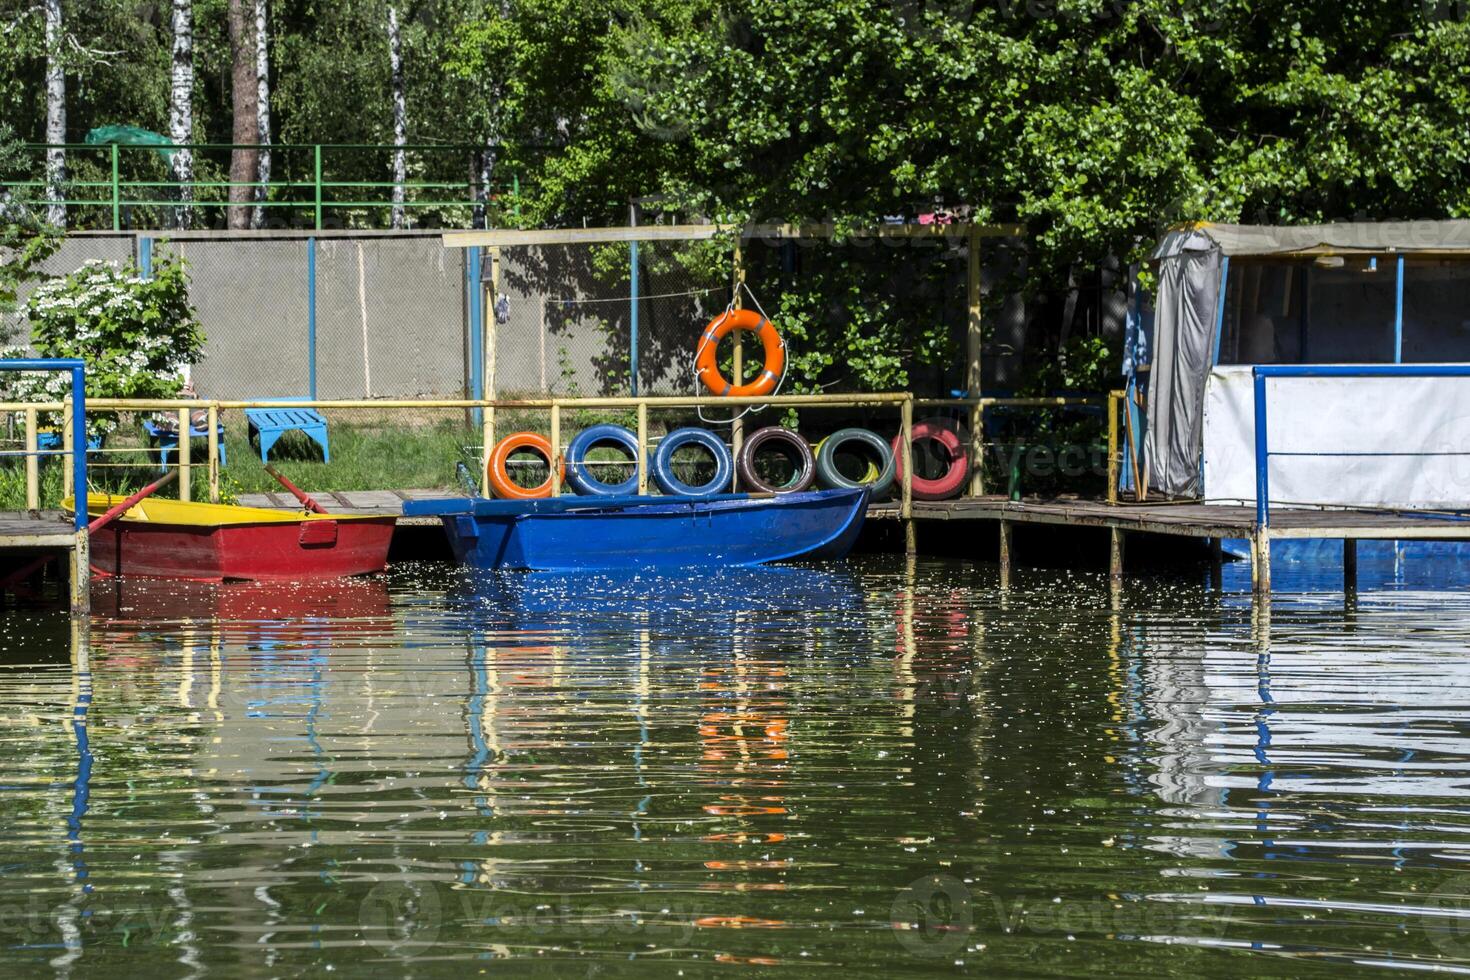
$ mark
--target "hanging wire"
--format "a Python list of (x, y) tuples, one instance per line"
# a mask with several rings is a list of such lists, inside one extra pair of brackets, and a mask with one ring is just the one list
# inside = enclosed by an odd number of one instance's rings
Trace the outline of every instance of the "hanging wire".
[[(701, 333), (700, 342), (690, 363), (692, 390), (695, 395), (699, 395), (699, 383), (696, 365), (706, 346), (710, 344), (709, 334), (734, 312), (742, 288), (764, 320), (770, 320), (758, 299), (748, 285), (743, 281), (738, 283), (724, 312), (712, 322), (709, 329)], [(700, 421), (708, 425), (732, 425), (750, 413), (765, 410), (769, 405), (749, 405), (728, 419), (711, 419), (704, 414), (703, 406), (696, 406), (696, 412)], [(789, 358), (783, 358), (782, 371), (771, 396), (779, 395), (789, 370)], [(778, 341), (784, 351), (786, 342), (778, 335)]]
[[(618, 296), (616, 297), (588, 298), (548, 298), (546, 302), (563, 306), (608, 303), (626, 304), (632, 301), (632, 296)], [(643, 294), (638, 297), (639, 301), (700, 295), (722, 291), (723, 287), (708, 288), (655, 294)]]

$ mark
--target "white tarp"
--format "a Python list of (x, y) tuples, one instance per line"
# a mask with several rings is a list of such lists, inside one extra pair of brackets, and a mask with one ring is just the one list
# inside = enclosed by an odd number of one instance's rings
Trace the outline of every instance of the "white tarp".
[[(1270, 494), (1273, 505), (1318, 505), (1470, 509), (1470, 378), (1276, 378), (1267, 380), (1267, 400)], [(1213, 367), (1207, 380), (1204, 411), (1204, 495), (1210, 502), (1255, 502), (1255, 441), (1252, 369), (1248, 366)]]

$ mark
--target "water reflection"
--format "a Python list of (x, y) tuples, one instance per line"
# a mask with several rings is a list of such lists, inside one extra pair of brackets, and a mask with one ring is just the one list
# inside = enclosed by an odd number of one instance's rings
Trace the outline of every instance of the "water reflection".
[(754, 569), (726, 577), (465, 574), (426, 569), (327, 587), (125, 587), (100, 596), (89, 636), (46, 617), (5, 621), (6, 665), (0, 675), (1, 942), (13, 972), (70, 975), (112, 967), (170, 973), (373, 971), (462, 975), (466, 966), (637, 974), (758, 965), (888, 976), (896, 972), (1296, 974), (1361, 966), (1470, 967), (1462, 872), (1470, 845), (1470, 698), (1462, 681), (1470, 602), (1447, 593), (1365, 592), (1349, 613), (1327, 596), (1278, 596), (1268, 620), (1228, 593), (1142, 586), (1114, 603), (1100, 578), (1024, 576), (1003, 596), (989, 570), (950, 563), (870, 560), (820, 568)]

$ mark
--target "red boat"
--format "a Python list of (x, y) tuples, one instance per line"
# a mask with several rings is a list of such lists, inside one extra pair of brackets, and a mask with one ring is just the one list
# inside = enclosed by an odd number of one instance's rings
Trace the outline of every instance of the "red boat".
[[(337, 578), (384, 570), (396, 520), (394, 515), (333, 515), (149, 498), (136, 503), (115, 520), (94, 532), (91, 539), (91, 568), (98, 574), (206, 581), (243, 580), (274, 581)], [(129, 498), (89, 493), (87, 500), (88, 514), (96, 517)]]

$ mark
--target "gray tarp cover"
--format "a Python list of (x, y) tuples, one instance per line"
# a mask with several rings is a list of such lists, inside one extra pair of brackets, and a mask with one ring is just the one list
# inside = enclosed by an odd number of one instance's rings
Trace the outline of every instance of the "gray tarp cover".
[(1149, 417), (1145, 457), (1149, 462), (1148, 488), (1173, 495), (1198, 494), (1202, 429), (1204, 387), (1213, 359), (1213, 338), (1221, 253), (1215, 243), (1194, 233), (1180, 233), (1192, 236), (1199, 250), (1182, 246), (1161, 261), (1155, 310), (1155, 343), (1148, 390)]
[(1205, 223), (1169, 232), (1151, 256), (1157, 261), (1192, 251), (1204, 251), (1217, 247), (1226, 255), (1234, 256), (1297, 253), (1314, 250), (1387, 252), (1400, 251), (1470, 251), (1470, 220), (1449, 220), (1327, 224), (1295, 226), (1270, 226)]

